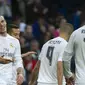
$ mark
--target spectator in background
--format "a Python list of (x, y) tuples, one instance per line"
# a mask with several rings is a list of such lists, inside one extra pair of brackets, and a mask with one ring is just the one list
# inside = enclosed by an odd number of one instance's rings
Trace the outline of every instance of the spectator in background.
[(61, 15), (57, 15), (56, 19), (52, 18), (49, 20), (48, 29), (48, 30), (52, 35), (52, 37), (58, 37), (59, 35), (59, 30), (60, 26), (65, 24), (67, 21), (64, 17), (64, 16)]
[(50, 24), (48, 26), (48, 32), (50, 32), (53, 39), (55, 37), (54, 34), (56, 30), (54, 25)]
[(36, 15), (36, 14), (33, 9), (34, 7), (34, 0), (23, 0), (25, 4), (25, 10), (26, 22), (27, 24), (31, 24), (35, 21)]
[(81, 11), (77, 9), (73, 14), (73, 20), (74, 30), (78, 29), (80, 26), (80, 17), (82, 12)]
[(32, 54), (32, 57), (29, 58), (25, 57), (24, 60), (24, 64), (26, 69), (27, 79), (29, 82), (30, 75), (35, 66), (37, 62), (40, 51), (39, 46), (39, 44), (37, 40), (33, 39), (30, 44), (30, 51), (34, 51), (38, 54)]
[(21, 17), (22, 15), (22, 17), (26, 22), (26, 19), (25, 12), (26, 14), (25, 9), (25, 5), (24, 1), (27, 1), (25, 0), (17, 0), (18, 5), (20, 14)]
[(41, 0), (23, 0), (23, 1), (25, 4), (25, 9), (26, 19), (26, 23), (28, 24), (32, 24), (36, 19), (37, 21), (38, 15), (39, 14), (46, 14), (48, 10), (45, 6), (42, 5)]
[(43, 42), (42, 45), (52, 38), (52, 36), (50, 32), (46, 32), (44, 36), (44, 40), (43, 38), (44, 41), (41, 42)]
[(21, 21), (21, 17), (19, 16), (13, 16), (11, 25), (12, 23), (18, 25), (19, 26)]
[(12, 17), (12, 14), (10, 6), (7, 4), (5, 0), (0, 0), (0, 15), (2, 15), (6, 17), (7, 18)]
[(33, 26), (32, 24), (33, 30), (33, 35), (35, 36), (35, 40), (36, 39), (39, 41), (40, 45), (41, 48), (41, 44), (42, 40), (40, 39), (42, 39), (44, 35), (47, 30), (47, 25), (48, 25), (45, 20), (43, 16), (40, 16), (38, 20), (39, 21), (34, 22)]
[(24, 36), (26, 40), (27, 43), (31, 43), (29, 42), (36, 37), (33, 36), (33, 30), (32, 25), (27, 25), (24, 32)]
[(24, 34), (26, 26), (25, 20), (21, 20), (19, 24), (20, 32), (22, 32)]
[[(31, 43), (30, 43), (30, 51), (33, 51), (36, 52), (36, 54), (32, 54), (31, 64), (32, 63), (31, 71), (32, 71), (37, 61), (38, 58), (38, 56), (40, 52), (39, 45), (38, 41), (34, 39), (34, 40), (31, 41)], [(26, 57), (25, 59), (27, 63), (28, 60)], [(27, 64), (26, 67), (28, 64)], [(26, 59), (27, 59), (27, 60)], [(25, 61), (24, 62), (25, 62)]]
[(30, 43), (30, 51), (34, 51), (38, 54), (33, 54), (33, 58), (37, 60), (38, 58), (38, 56), (40, 52), (39, 42), (35, 39), (33, 39)]
[(24, 33), (26, 26), (25, 20), (21, 17), (19, 16), (15, 16), (14, 18), (13, 16), (13, 21), (12, 22), (17, 25), (19, 26), (20, 30), (20, 32)]
[(11, 18), (15, 18), (17, 16), (21, 16), (19, 8), (19, 5), (18, 0), (11, 0), (12, 13), (12, 15), (13, 17)]
[(30, 44), (26, 42), (26, 39), (22, 36), (20, 36), (20, 40), (21, 50), (22, 53), (25, 53), (30, 50), (29, 49)]
[(35, 66), (38, 59), (39, 53), (40, 55), (39, 43), (38, 41), (34, 39), (34, 40), (31, 41), (30, 46), (30, 51), (35, 51), (36, 53), (37, 54), (33, 54), (32, 57), (33, 57), (32, 64), (32, 70), (33, 70)]
[(34, 12), (41, 14), (45, 14), (44, 15), (48, 12), (48, 8), (45, 7), (41, 2), (41, 0), (34, 0), (34, 5), (35, 3), (34, 8)]

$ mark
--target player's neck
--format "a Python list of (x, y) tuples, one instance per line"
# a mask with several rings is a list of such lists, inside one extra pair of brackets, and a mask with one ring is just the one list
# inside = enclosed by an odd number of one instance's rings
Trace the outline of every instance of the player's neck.
[(60, 33), (60, 37), (64, 38), (67, 42), (68, 38), (66, 34), (62, 33), (61, 35)]
[(5, 37), (7, 34), (7, 32), (2, 33), (4, 32), (0, 32), (0, 36), (1, 36)]

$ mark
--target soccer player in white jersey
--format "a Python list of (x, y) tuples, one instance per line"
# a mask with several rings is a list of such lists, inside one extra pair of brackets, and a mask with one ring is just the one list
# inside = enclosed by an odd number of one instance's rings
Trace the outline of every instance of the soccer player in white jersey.
[[(70, 38), (67, 46), (66, 46), (63, 59), (64, 63), (63, 62), (65, 70), (68, 71), (69, 71), (70, 67), (70, 61), (73, 55), (75, 56), (75, 67), (76, 65), (75, 74), (75, 83), (73, 84), (78, 85), (85, 85), (85, 26), (83, 26), (73, 32)], [(72, 76), (68, 73), (69, 74), (65, 74), (65, 76), (69, 78), (70, 77)]]
[[(18, 26), (14, 24), (10, 24), (8, 30), (7, 28), (7, 33), (8, 33), (12, 36), (19, 40), (20, 38), (20, 30)], [(21, 56), (22, 58), (27, 57), (31, 57), (28, 55), (36, 54), (36, 52), (32, 51), (28, 52), (30, 51), (27, 52), (22, 54)], [(15, 65), (13, 69), (14, 73), (13, 73), (15, 80), (17, 76), (16, 77), (16, 72)], [(8, 61), (4, 61), (8, 63), (9, 60), (6, 60)]]
[[(20, 38), (20, 30), (18, 26), (14, 24), (10, 24), (8, 30), (7, 28), (7, 33), (19, 40)], [(26, 57), (33, 54), (35, 54), (37, 53), (33, 51), (29, 51), (27, 52), (23, 54), (22, 53), (22, 58)]]
[[(22, 84), (20, 83), (22, 83), (24, 79), (23, 74), (23, 65), (21, 56), (20, 47), (19, 41), (15, 38), (7, 34), (6, 20), (5, 20), (3, 16), (0, 16), (0, 54), (1, 58), (0, 56), (1, 59), (2, 57), (11, 61), (13, 58), (14, 60), (15, 61), (5, 64), (2, 62), (0, 62), (0, 85), (17, 85), (17, 83), (20, 85)], [(18, 77), (17, 75), (17, 81), (18, 82), (14, 81), (13, 77), (12, 73), (13, 75), (13, 68), (12, 70), (13, 64), (16, 66), (17, 73)]]
[[(38, 76), (38, 78), (37, 83), (38, 81), (37, 85), (66, 85), (65, 80), (63, 76), (63, 72), (62, 59), (62, 55), (64, 51), (65, 46), (66, 48), (67, 43), (66, 39), (67, 41), (69, 37), (73, 30), (73, 26), (71, 24), (67, 23), (65, 24), (61, 27), (60, 28), (60, 36), (56, 38), (50, 40), (43, 45), (41, 52), (39, 56), (39, 59), (32, 73), (31, 79), (30, 80), (29, 85), (34, 85), (35, 81), (37, 78), (37, 74)], [(38, 75), (38, 71), (39, 71), (39, 75)]]

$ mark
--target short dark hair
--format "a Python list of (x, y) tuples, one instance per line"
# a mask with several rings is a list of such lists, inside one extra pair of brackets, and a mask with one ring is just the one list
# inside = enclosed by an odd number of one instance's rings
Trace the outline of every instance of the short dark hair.
[(15, 24), (9, 24), (7, 30), (8, 33), (10, 34), (11, 33), (13, 28), (18, 29), (19, 29), (19, 26)]
[(19, 26), (15, 24), (9, 24), (8, 27), (11, 28), (19, 28)]

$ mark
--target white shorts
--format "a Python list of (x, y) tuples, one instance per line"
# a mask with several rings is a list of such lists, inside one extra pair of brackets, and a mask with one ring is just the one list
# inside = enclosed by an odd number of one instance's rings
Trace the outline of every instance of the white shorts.
[(37, 85), (57, 85), (59, 84), (55, 84), (51, 83), (52, 84), (46, 83), (37, 83)]
[[(39, 83), (38, 81), (37, 85), (59, 85), (55, 83), (56, 84), (52, 83)], [(64, 85), (66, 85), (66, 83), (61, 84)]]
[(73, 85), (85, 85), (85, 82), (84, 84), (80, 83), (76, 83)]

